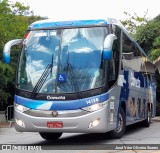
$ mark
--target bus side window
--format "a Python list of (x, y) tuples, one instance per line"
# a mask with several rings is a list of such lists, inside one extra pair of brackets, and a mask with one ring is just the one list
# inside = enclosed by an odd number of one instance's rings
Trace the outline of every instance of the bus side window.
[(123, 68), (130, 68), (130, 62), (134, 57), (134, 55), (132, 47), (132, 42), (124, 32), (123, 31), (122, 42), (122, 62)]
[(118, 38), (114, 41), (112, 49), (113, 51), (112, 55), (112, 59), (108, 61), (108, 73), (109, 87), (111, 87), (116, 81), (118, 77), (119, 70), (120, 56), (120, 43), (121, 29), (119, 27), (115, 26), (114, 27), (113, 33), (114, 31), (114, 33), (117, 37)]
[(151, 77), (149, 73), (148, 75), (148, 84), (149, 88), (151, 84)]
[(137, 72), (141, 72), (141, 64), (143, 61), (142, 55), (141, 51), (138, 48), (134, 42), (135, 41), (131, 41), (129, 37), (124, 33), (123, 34), (123, 47), (122, 45), (123, 51), (123, 55), (122, 60), (123, 68), (128, 68), (133, 70)]

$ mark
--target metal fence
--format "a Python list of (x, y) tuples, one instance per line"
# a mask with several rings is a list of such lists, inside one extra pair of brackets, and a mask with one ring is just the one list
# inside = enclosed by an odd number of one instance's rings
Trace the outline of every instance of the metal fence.
[(5, 111), (0, 111), (0, 129), (2, 127), (6, 127), (7, 126), (8, 128), (8, 124), (9, 122), (9, 126), (12, 127), (12, 123), (14, 122), (14, 105), (10, 105), (10, 107), (9, 105)]
[(11, 122), (9, 123), (14, 122), (14, 105), (11, 105), (7, 107), (6, 114), (6, 118), (7, 122)]

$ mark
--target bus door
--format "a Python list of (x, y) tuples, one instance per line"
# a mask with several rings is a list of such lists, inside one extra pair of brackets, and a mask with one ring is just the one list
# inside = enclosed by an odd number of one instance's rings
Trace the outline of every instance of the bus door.
[(149, 98), (150, 105), (149, 105), (151, 112), (153, 118), (156, 114), (156, 87), (155, 76), (152, 74), (148, 74), (148, 81), (149, 89), (148, 87), (149, 92), (148, 90)]

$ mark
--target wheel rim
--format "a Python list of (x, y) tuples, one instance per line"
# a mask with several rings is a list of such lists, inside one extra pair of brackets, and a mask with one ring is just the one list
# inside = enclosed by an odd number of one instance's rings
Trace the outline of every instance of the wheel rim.
[(148, 116), (147, 119), (148, 117), (148, 122), (150, 122), (150, 112), (148, 112)]
[(119, 114), (118, 123), (118, 127), (114, 130), (118, 133), (121, 132), (123, 128), (123, 119), (121, 114)]

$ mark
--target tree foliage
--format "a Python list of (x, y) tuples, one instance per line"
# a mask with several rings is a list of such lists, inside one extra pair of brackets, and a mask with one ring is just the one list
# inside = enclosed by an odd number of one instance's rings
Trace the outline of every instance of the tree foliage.
[(3, 48), (6, 42), (10, 41), (8, 40), (23, 38), (23, 36), (29, 24), (37, 20), (43, 19), (45, 19), (39, 16), (34, 16), (33, 12), (31, 11), (30, 10), (29, 6), (25, 6), (25, 5), (19, 2), (14, 3), (7, 0), (3, 0), (0, 4), (0, 110), (4, 109), (6, 108), (4, 107), (13, 102), (14, 92), (15, 81), (16, 71), (17, 62), (18, 60), (19, 48), (15, 47), (11, 53), (11, 61), (12, 61), (10, 65), (7, 65), (3, 63)]
[(140, 44), (141, 46), (147, 54), (152, 59), (150, 60), (155, 60), (160, 54), (158, 53), (160, 50), (160, 19), (160, 15), (158, 16), (154, 19), (150, 21), (144, 26), (139, 29), (136, 34), (135, 37)]
[(133, 15), (127, 12), (124, 12), (124, 14), (128, 17), (126, 18), (128, 19), (121, 21), (122, 23), (127, 29), (131, 34), (133, 37), (134, 35), (137, 31), (137, 30), (143, 26), (144, 26), (148, 23), (149, 19), (147, 16), (148, 12), (148, 10), (147, 10), (144, 15), (144, 16), (141, 17), (137, 15), (138, 14), (134, 12), (134, 13)]
[(19, 2), (17, 2), (14, 4), (15, 3), (11, 4), (11, 6), (12, 14), (17, 15), (22, 15), (26, 16), (32, 14), (33, 12), (29, 10), (31, 8), (28, 6), (26, 6)]
[(6, 14), (10, 14), (12, 12), (9, 4), (8, 5), (8, 0), (3, 0), (0, 4), (0, 13), (1, 15)]
[(128, 18), (122, 22), (127, 29), (128, 29), (130, 33), (137, 41), (149, 57), (152, 61), (153, 60), (157, 59), (160, 55), (160, 15), (151, 20), (147, 17), (148, 11), (146, 11), (143, 17), (139, 17), (135, 12), (134, 15), (130, 14), (131, 13), (124, 12), (124, 14), (128, 16)]
[(14, 71), (15, 72), (11, 66), (3, 64), (0, 60), (0, 101), (1, 107), (5, 107), (11, 102), (7, 101), (12, 97), (14, 93), (13, 92), (14, 80), (15, 80), (13, 76), (15, 75)]

